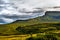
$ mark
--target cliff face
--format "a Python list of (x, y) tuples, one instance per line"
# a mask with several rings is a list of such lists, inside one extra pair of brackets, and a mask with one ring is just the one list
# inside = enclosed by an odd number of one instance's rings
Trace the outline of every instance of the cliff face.
[[(48, 16), (53, 18), (58, 17), (60, 16), (60, 11), (47, 11), (45, 16)], [(60, 19), (60, 18), (59, 17), (59, 19)]]
[(47, 11), (45, 15), (46, 16), (44, 16), (40, 18), (42, 20), (40, 21), (47, 22), (53, 22), (51, 21), (56, 22), (60, 22), (60, 11)]

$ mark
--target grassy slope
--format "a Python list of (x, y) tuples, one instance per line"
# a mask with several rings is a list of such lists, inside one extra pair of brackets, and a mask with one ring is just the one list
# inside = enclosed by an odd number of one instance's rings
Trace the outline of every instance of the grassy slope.
[[(0, 25), (0, 33), (3, 33), (3, 34), (15, 34), (15, 33), (19, 33), (15, 30), (17, 27), (23, 26), (23, 27), (40, 27), (41, 28), (41, 31), (44, 31), (44, 33), (42, 33), (44, 35), (45, 32), (49, 33), (48, 32), (51, 32), (51, 33), (60, 33), (60, 30), (57, 29), (59, 27), (60, 28), (59, 26), (60, 26), (59, 24), (60, 24), (60, 23), (40, 23), (40, 21), (37, 20), (34, 20), (34, 19), (31, 20), (30, 21), (25, 21), (23, 22), (23, 21), (17, 21), (10, 24), (6, 24), (6, 25)], [(12, 35), (12, 36), (0, 36), (0, 40), (24, 40), (29, 37), (29, 35), (22, 35), (22, 36), (21, 35)], [(50, 29), (53, 29), (53, 30), (50, 30)], [(58, 38), (60, 40), (59, 38), (60, 38), (60, 37)], [(33, 35), (35, 36), (34, 34)], [(45, 30), (47, 30), (45, 31)], [(57, 25), (58, 25), (58, 26)]]
[[(56, 22), (52, 23), (54, 22), (50, 23), (49, 22), (43, 23), (42, 20), (41, 22), (39, 18), (35, 18), (37, 19), (33, 19), (26, 21), (17, 21), (10, 24), (0, 25), (0, 33), (9, 34), (19, 33), (15, 30), (15, 29), (20, 26), (20, 27), (23, 26), (21, 27), (31, 26), (32, 28), (32, 25), (37, 27), (38, 26), (44, 25), (42, 26), (45, 27), (45, 24), (47, 28), (47, 26), (49, 27), (51, 27), (47, 25), (54, 24), (57, 23), (55, 24), (60, 24), (60, 23)], [(46, 24), (46, 23), (47, 23), (48, 24)]]

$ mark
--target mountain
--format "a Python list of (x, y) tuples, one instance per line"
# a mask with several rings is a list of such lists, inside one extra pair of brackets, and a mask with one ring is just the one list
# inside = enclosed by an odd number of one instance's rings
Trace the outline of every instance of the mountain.
[[(33, 23), (34, 21), (39, 21), (40, 23), (46, 23), (46, 22), (60, 22), (60, 11), (47, 11), (44, 16), (38, 17), (33, 19), (29, 19), (29, 20), (16, 20), (15, 22), (27, 22), (27, 21), (32, 21)], [(14, 23), (14, 22), (13, 23)]]
[[(18, 27), (26, 27), (26, 26), (30, 26), (31, 27), (35, 26), (35, 27), (38, 27), (38, 26), (40, 27), (41, 26), (43, 25), (43, 28), (46, 25), (47, 26), (50, 27), (50, 26), (48, 26), (48, 25), (50, 25), (50, 24), (53, 25), (53, 24), (60, 24), (59, 22), (60, 22), (60, 17), (59, 16), (60, 16), (60, 12), (57, 12), (56, 11), (54, 12), (54, 11), (53, 12), (50, 12), (50, 11), (46, 12), (45, 16), (42, 17), (38, 17), (33, 19), (29, 19), (29, 20), (18, 20), (14, 22), (9, 24), (3, 24), (2, 25), (0, 24), (0, 33), (2, 33), (2, 34), (16, 34), (20, 32), (16, 31), (16, 28), (18, 28)], [(56, 19), (56, 17), (59, 17)], [(48, 25), (47, 25), (48, 24)]]
[(40, 18), (42, 20), (40, 21), (47, 22), (60, 22), (60, 11), (47, 11), (45, 15), (46, 16), (44, 16)]

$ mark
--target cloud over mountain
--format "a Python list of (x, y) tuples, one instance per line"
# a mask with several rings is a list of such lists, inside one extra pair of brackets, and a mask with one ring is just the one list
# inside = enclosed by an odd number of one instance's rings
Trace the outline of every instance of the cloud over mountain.
[(10, 23), (17, 20), (25, 20), (38, 17), (38, 16), (42, 16), (45, 15), (45, 11), (47, 10), (43, 9), (44, 8), (49, 7), (60, 6), (60, 1), (58, 0), (0, 0), (0, 24), (3, 24)]

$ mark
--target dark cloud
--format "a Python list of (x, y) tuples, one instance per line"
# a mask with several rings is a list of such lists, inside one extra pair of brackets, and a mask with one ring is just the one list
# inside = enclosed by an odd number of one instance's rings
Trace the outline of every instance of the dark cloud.
[(0, 19), (0, 23), (7, 23), (2, 19)]

